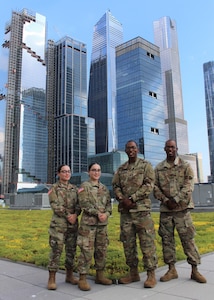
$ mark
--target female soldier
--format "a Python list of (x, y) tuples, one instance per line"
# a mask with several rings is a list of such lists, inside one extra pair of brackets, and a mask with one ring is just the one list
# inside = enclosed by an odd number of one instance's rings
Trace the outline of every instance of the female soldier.
[(76, 253), (76, 245), (78, 226), (78, 216), (81, 212), (78, 201), (77, 187), (69, 183), (71, 176), (71, 171), (69, 165), (61, 165), (58, 169), (58, 182), (54, 184), (49, 192), (49, 199), (51, 207), (53, 211), (53, 215), (50, 224), (49, 232), (50, 236), (49, 239), (49, 243), (51, 248), (48, 268), (49, 272), (48, 289), (51, 290), (55, 290), (57, 287), (55, 281), (55, 275), (59, 267), (59, 263), (60, 257), (62, 253), (64, 244), (65, 244), (65, 250), (66, 254), (65, 263), (66, 273), (66, 277), (65, 281), (72, 284), (77, 284), (78, 281), (73, 275), (74, 257)]
[(80, 290), (86, 291), (90, 290), (90, 286), (86, 280), (86, 275), (89, 270), (93, 254), (94, 255), (96, 274), (95, 283), (99, 284), (108, 285), (112, 284), (112, 281), (104, 277), (104, 272), (108, 242), (107, 228), (108, 218), (111, 215), (112, 211), (110, 194), (106, 186), (99, 181), (101, 174), (101, 169), (100, 165), (96, 163), (92, 163), (89, 167), (88, 171), (89, 175), (89, 180), (81, 185), (78, 191), (79, 202), (82, 212), (79, 230), (78, 231), (78, 238), (77, 243), (81, 251), (78, 261), (78, 266), (80, 277), (78, 285)]

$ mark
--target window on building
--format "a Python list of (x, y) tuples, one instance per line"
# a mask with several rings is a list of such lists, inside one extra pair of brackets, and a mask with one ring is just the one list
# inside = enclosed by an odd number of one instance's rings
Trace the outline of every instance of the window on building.
[(152, 59), (154, 59), (154, 55), (152, 53), (148, 52), (147, 51), (147, 56), (151, 58)]
[(159, 129), (152, 127), (151, 128), (151, 132), (155, 134), (159, 135)]
[(150, 96), (157, 99), (157, 94), (155, 92), (149, 91), (149, 96)]

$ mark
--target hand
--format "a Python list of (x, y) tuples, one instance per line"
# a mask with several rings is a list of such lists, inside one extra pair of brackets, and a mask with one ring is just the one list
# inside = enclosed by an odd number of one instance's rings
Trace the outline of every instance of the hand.
[(129, 209), (128, 210), (136, 207), (136, 204), (132, 202), (129, 198), (126, 198), (122, 200), (122, 204), (125, 209)]
[(70, 214), (67, 218), (68, 222), (72, 224), (75, 224), (77, 219), (77, 215), (75, 214)]
[(173, 198), (169, 198), (169, 199), (170, 200), (166, 201), (166, 205), (169, 210), (173, 210), (177, 208), (177, 206), (178, 206), (176, 202)]
[(108, 217), (107, 217), (106, 213), (98, 213), (98, 218), (100, 222), (105, 222), (106, 221)]

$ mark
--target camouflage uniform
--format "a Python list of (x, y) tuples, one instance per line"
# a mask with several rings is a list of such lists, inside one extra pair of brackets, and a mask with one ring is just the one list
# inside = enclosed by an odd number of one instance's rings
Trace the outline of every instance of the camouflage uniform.
[(65, 244), (65, 250), (66, 254), (65, 265), (66, 269), (73, 269), (74, 258), (76, 251), (76, 245), (78, 226), (78, 218), (75, 224), (72, 224), (67, 221), (67, 217), (71, 214), (75, 214), (78, 216), (80, 213), (80, 208), (78, 203), (77, 188), (76, 186), (69, 183), (68, 184), (64, 184), (60, 182), (56, 182), (52, 187), (49, 193), (49, 199), (51, 207), (53, 211), (53, 215), (50, 223), (49, 234), (49, 242), (51, 249), (48, 267), (49, 271), (57, 271), (59, 266), (59, 262), (61, 254), (62, 253), (64, 244)]
[[(176, 253), (174, 235), (174, 229), (176, 228), (180, 238), (188, 263), (192, 265), (196, 265), (200, 264), (200, 256), (194, 241), (195, 229), (191, 218), (190, 209), (194, 208), (194, 203), (192, 198), (192, 194), (194, 186), (194, 173), (189, 163), (177, 156), (172, 165), (165, 160), (157, 165), (155, 169), (155, 174), (156, 178), (155, 181), (154, 194), (155, 198), (161, 201), (160, 206), (160, 215), (159, 234), (162, 238), (162, 242), (164, 261), (167, 264), (174, 264), (176, 261)], [(176, 206), (172, 209), (167, 208), (167, 202), (171, 197), (176, 201)]]
[[(157, 265), (157, 261), (155, 241), (155, 236), (154, 223), (151, 217), (150, 210), (151, 212), (151, 201), (149, 197), (154, 185), (154, 171), (151, 165), (148, 161), (138, 158), (137, 158), (136, 162), (130, 164), (127, 162), (120, 166), (114, 176), (112, 182), (115, 195), (119, 203), (118, 209), (121, 214), (120, 217), (120, 224), (121, 230), (120, 239), (123, 243), (124, 251), (126, 259), (126, 263), (131, 269), (138, 266), (138, 257), (136, 239), (136, 234), (139, 236), (140, 246), (143, 256), (144, 269), (149, 270), (154, 270)], [(136, 204), (134, 208), (128, 210), (123, 208), (121, 204), (124, 197), (127, 198), (131, 197), (134, 204)]]
[(95, 184), (90, 180), (81, 184), (78, 193), (79, 201), (82, 212), (79, 229), (77, 243), (81, 250), (80, 255), (78, 259), (78, 268), (80, 274), (87, 274), (89, 270), (93, 254), (94, 254), (95, 264), (95, 270), (103, 270), (105, 267), (107, 247), (109, 243), (108, 238), (107, 229), (108, 219), (104, 222), (100, 222), (98, 219), (98, 212), (105, 213), (108, 217), (112, 214), (112, 210), (110, 194), (106, 186), (101, 183)]

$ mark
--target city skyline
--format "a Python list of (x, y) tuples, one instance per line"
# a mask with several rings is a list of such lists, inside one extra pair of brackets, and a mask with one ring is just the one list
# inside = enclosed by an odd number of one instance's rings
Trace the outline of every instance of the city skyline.
[[(42, 14), (46, 16), (48, 24), (48, 38), (53, 38), (57, 40), (66, 35), (68, 35), (87, 44), (88, 53), (88, 60), (90, 60), (93, 27), (97, 20), (109, 9), (116, 18), (122, 22), (124, 33), (124, 42), (139, 35), (153, 43), (153, 21), (167, 15), (171, 18), (176, 21), (178, 32), (178, 38), (181, 67), (181, 73), (185, 118), (188, 123), (189, 140), (190, 152), (201, 152), (203, 156), (204, 176), (209, 175), (209, 162), (207, 128), (205, 110), (205, 101), (203, 77), (203, 63), (213, 60), (214, 54), (213, 50), (214, 46), (209, 33), (213, 27), (212, 13), (214, 5), (210, 0), (204, 7), (204, 2), (200, 1), (197, 4), (197, 8), (192, 9), (194, 2), (190, 1), (187, 3), (183, 1), (185, 5), (185, 10), (182, 1), (173, 1), (173, 7), (170, 1), (157, 2), (151, 10), (151, 5), (143, 4), (142, 1), (132, 1), (132, 6), (124, 3), (123, 7), (111, 1), (108, 2), (108, 7), (98, 1), (91, 1), (90, 4), (86, 2), (83, 9), (82, 5), (74, 4), (69, 12), (76, 11), (72, 18), (65, 17), (70, 15), (67, 8), (70, 2), (62, 0), (59, 7), (55, 0), (51, 6), (46, 7), (44, 3), (35, 3), (32, 1), (7, 1), (1, 13), (1, 21), (0, 25), (2, 41), (3, 41), (5, 24), (10, 18), (11, 10), (16, 10), (18, 4), (20, 10), (25, 7)], [(5, 74), (7, 66), (4, 55), (1, 48), (0, 57), (0, 83), (3, 89), (4, 84), (6, 83)], [(4, 118), (1, 113), (0, 132), (3, 125), (2, 121)], [(0, 108), (2, 113), (3, 102), (0, 101)], [(200, 35), (200, 44), (198, 42)]]

